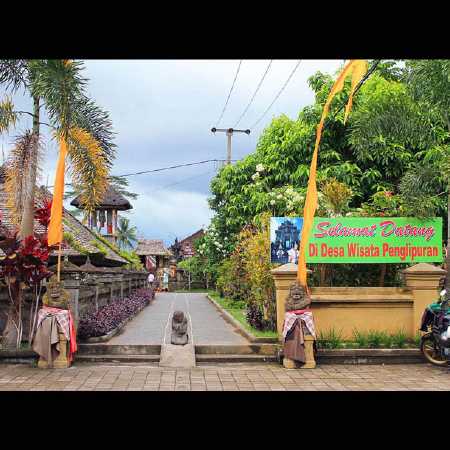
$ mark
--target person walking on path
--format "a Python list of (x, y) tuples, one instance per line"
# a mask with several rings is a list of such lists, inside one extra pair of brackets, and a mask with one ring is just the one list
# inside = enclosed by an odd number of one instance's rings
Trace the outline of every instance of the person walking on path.
[(147, 283), (148, 281), (148, 287), (153, 288), (153, 285), (155, 278), (154, 274), (151, 271), (148, 276)]
[(164, 270), (163, 277), (163, 291), (164, 291), (168, 292), (168, 288), (169, 276), (167, 272), (165, 271)]

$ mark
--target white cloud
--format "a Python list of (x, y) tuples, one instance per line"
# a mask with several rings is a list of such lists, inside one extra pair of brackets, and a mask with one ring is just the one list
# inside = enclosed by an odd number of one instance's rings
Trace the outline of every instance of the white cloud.
[[(222, 133), (212, 134), (210, 130), (221, 113), (237, 68), (238, 60), (89, 60), (85, 62), (86, 71), (82, 74), (89, 79), (88, 91), (98, 104), (110, 113), (116, 134), (117, 156), (112, 173), (121, 174), (210, 159), (226, 158), (226, 136)], [(176, 235), (182, 237), (195, 231), (211, 217), (206, 201), (211, 175), (192, 178), (215, 167), (212, 163), (202, 166), (196, 166), (138, 176), (130, 178), (130, 190), (140, 194), (140, 199), (132, 202), (135, 208), (131, 219), (146, 237), (171, 239)], [(303, 60), (285, 90), (261, 122), (250, 135), (236, 134), (233, 138), (233, 159), (239, 159), (254, 151), (260, 134), (273, 118), (283, 113), (295, 119), (301, 109), (315, 100), (306, 79), (318, 70), (334, 75), (343, 60)], [(268, 60), (244, 60), (225, 114), (220, 127), (233, 126), (248, 103), (268, 64)], [(252, 125), (268, 107), (296, 64), (297, 60), (274, 60), (261, 88), (238, 128), (246, 128)], [(41, 183), (53, 185), (58, 149), (56, 142), (46, 139), (46, 150)], [(31, 117), (24, 115), (17, 130), (0, 140), (6, 156), (13, 136), (31, 126)], [(31, 99), (18, 93), (13, 97), (17, 109), (31, 111)], [(178, 182), (183, 189), (189, 189), (193, 192), (161, 189)], [(49, 128), (42, 126), (43, 137), (49, 137)], [(48, 119), (43, 112), (42, 121), (47, 123)], [(0, 86), (0, 100), (4, 91)], [(154, 189), (160, 190), (152, 195)], [(171, 232), (172, 238), (166, 237)]]
[(199, 229), (207, 226), (210, 220), (212, 213), (207, 204), (207, 196), (196, 192), (180, 191), (166, 191), (164, 192), (159, 192), (154, 195), (148, 194), (140, 195), (137, 200), (132, 201), (133, 209), (129, 215), (130, 220), (138, 229), (138, 236), (152, 239), (163, 239), (168, 244), (173, 242), (175, 238), (181, 239), (193, 233)]

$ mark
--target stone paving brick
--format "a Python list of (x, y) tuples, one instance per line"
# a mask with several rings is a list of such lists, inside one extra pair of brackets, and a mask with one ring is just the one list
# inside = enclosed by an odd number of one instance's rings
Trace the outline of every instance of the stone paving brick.
[(199, 366), (191, 370), (169, 370), (151, 366), (134, 367), (130, 366), (97, 366), (93, 364), (76, 366), (66, 370), (45, 370), (23, 365), (0, 364), (0, 391), (181, 391), (342, 391), (430, 391), (450, 391), (449, 369), (423, 364), (384, 366), (326, 366), (322, 368), (307, 370), (287, 370), (276, 364), (269, 363), (263, 365), (229, 364), (221, 366), (207, 367)]

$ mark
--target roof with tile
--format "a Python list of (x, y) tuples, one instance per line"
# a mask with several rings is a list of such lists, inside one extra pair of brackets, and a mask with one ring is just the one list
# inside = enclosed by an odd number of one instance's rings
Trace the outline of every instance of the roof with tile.
[(163, 240), (139, 239), (135, 252), (137, 255), (144, 256), (150, 255), (155, 256), (171, 256), (172, 254), (164, 245)]
[[(123, 195), (119, 193), (111, 186), (109, 186), (106, 191), (105, 195), (104, 195), (102, 200), (96, 209), (104, 209), (127, 210), (132, 209), (132, 205), (130, 203)], [(84, 209), (80, 204), (80, 196), (78, 196), (72, 200), (70, 204), (80, 209)]]
[[(62, 256), (84, 256), (87, 254), (103, 256), (106, 263), (110, 262), (122, 264), (129, 263), (111, 248), (103, 243), (89, 228), (84, 225), (69, 212), (64, 207), (63, 214), (63, 223), (64, 233), (70, 233), (73, 242), (72, 244), (64, 240), (62, 247)], [(11, 212), (6, 206), (7, 200), (7, 194), (4, 188), (4, 168), (0, 166), (0, 220), (3, 228), (10, 232), (18, 229), (18, 225), (14, 223)], [(45, 187), (37, 188), (36, 195), (36, 205), (41, 208), (45, 199), (51, 199), (52, 195)], [(35, 220), (34, 227), (36, 234), (45, 234), (45, 228)], [(107, 251), (104, 256), (100, 250), (99, 247)], [(76, 247), (83, 249), (86, 253), (79, 252)], [(56, 256), (56, 252), (52, 252), (52, 256)], [(4, 253), (0, 249), (0, 254)]]

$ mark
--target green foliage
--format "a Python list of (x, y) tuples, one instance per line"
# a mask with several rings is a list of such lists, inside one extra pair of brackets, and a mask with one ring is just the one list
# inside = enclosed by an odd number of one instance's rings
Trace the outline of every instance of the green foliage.
[(214, 291), (209, 291), (208, 293), (210, 297), (214, 299), (218, 304), (228, 312), (237, 320), (242, 324), (244, 328), (255, 336), (260, 337), (264, 337), (277, 338), (277, 332), (272, 330), (259, 330), (251, 326), (248, 322), (246, 318), (246, 305), (244, 301), (231, 300), (221, 297), (219, 293)]
[(109, 253), (108, 252), (107, 248), (98, 241), (97, 240), (93, 240), (89, 243), (97, 248), (100, 252), (101, 253), (105, 256)]
[[(438, 132), (434, 117), (424, 115), (420, 105), (411, 98), (405, 85), (399, 81), (400, 73), (399, 67), (388, 61), (377, 70), (362, 87), (355, 98), (353, 109), (348, 126), (343, 124), (343, 110), (336, 114), (336, 108), (348, 94), (348, 84), (333, 102), (324, 131), (319, 154), (317, 177), (323, 194), (319, 200), (319, 210), (335, 212), (340, 209), (342, 214), (360, 207), (379, 191), (394, 191), (402, 176), (415, 162), (423, 158), (422, 153)], [(211, 182), (210, 206), (215, 211), (214, 224), (219, 238), (233, 241), (242, 228), (262, 212), (269, 212), (273, 215), (301, 215), (316, 131), (323, 105), (332, 83), (331, 76), (317, 73), (308, 80), (316, 95), (316, 103), (301, 110), (296, 121), (284, 115), (274, 119), (261, 135), (255, 151), (234, 165), (225, 166)], [(333, 193), (330, 183), (334, 180), (345, 185), (342, 200), (327, 198), (327, 194)], [(396, 128), (394, 134), (384, 132), (387, 126)], [(384, 115), (385, 111), (390, 117), (389, 121)], [(397, 119), (398, 114), (402, 116), (402, 122)]]
[(420, 332), (416, 332), (416, 333), (413, 339), (413, 343), (415, 347), (420, 347), (421, 337), (422, 336)]
[(386, 345), (390, 343), (390, 339), (388, 334), (387, 333), (383, 331), (373, 330), (369, 330), (367, 334), (368, 346), (371, 348), (380, 348), (382, 344)]
[[(348, 96), (350, 81), (346, 81), (343, 91), (333, 100), (325, 125), (318, 158), (317, 175), (319, 193), (317, 215), (332, 216), (410, 216), (427, 217), (440, 214), (446, 219), (446, 196), (450, 174), (450, 132), (449, 61), (406, 61), (406, 68), (391, 60), (385, 60), (378, 64), (377, 69), (363, 85), (354, 99), (353, 109), (347, 124), (343, 123), (343, 110), (338, 111)], [(295, 120), (283, 115), (274, 119), (260, 135), (255, 151), (233, 165), (223, 167), (211, 183), (210, 207), (215, 213), (212, 223), (215, 245), (205, 244), (205, 256), (212, 268), (220, 267), (221, 260), (230, 256), (239, 242), (239, 234), (247, 226), (254, 223), (265, 213), (274, 216), (302, 215), (310, 164), (320, 115), (333, 81), (330, 75), (317, 72), (308, 81), (315, 94), (315, 103), (302, 109)], [(349, 285), (399, 285), (398, 269), (405, 266), (397, 265), (362, 264), (356, 265), (343, 264), (324, 268), (320, 275), (322, 283), (338, 286)], [(219, 286), (222, 290), (232, 264), (224, 265), (220, 277)], [(313, 284), (318, 285), (319, 274), (313, 273)], [(220, 249), (216, 243), (225, 244)]]
[(354, 329), (352, 333), (355, 341), (357, 343), (359, 347), (364, 348), (368, 346), (368, 339), (367, 332), (356, 330), (358, 329)]
[(343, 343), (342, 334), (342, 330), (336, 330), (333, 326), (332, 328), (324, 331), (320, 330), (317, 337), (317, 343), (319, 348), (331, 349), (335, 349), (341, 347)]
[(392, 343), (395, 348), (401, 348), (405, 347), (405, 346), (408, 341), (408, 337), (405, 330), (401, 329), (392, 335)]
[(67, 242), (72, 248), (80, 253), (85, 255), (89, 254), (89, 250), (83, 247), (74, 237), (70, 232), (64, 232), (63, 235), (63, 240)]
[(129, 219), (120, 217), (119, 222), (117, 229), (117, 239), (118, 247), (123, 250), (123, 249), (132, 248), (137, 241), (137, 231), (136, 227), (131, 227)]
[[(140, 260), (139, 256), (132, 251), (123, 250), (119, 248), (113, 243), (98, 233), (94, 231), (94, 233), (97, 238), (103, 245), (101, 248), (105, 249), (105, 247), (109, 248), (118, 254), (123, 258), (128, 261), (129, 265), (125, 266), (131, 270), (142, 270), (144, 267)], [(97, 248), (100, 247), (96, 244)]]
[(325, 180), (322, 184), (321, 190), (323, 202), (328, 214), (331, 216), (341, 215), (348, 211), (349, 202), (350, 202), (353, 196), (352, 190), (344, 183), (337, 181), (334, 177), (329, 180)]
[(206, 269), (202, 258), (198, 256), (194, 256), (181, 261), (178, 263), (178, 267), (190, 273), (192, 281), (199, 281), (204, 279), (204, 273)]
[(217, 289), (226, 297), (236, 300), (244, 300), (251, 311), (251, 316), (259, 316), (259, 310), (262, 316), (261, 325), (262, 329), (274, 329), (276, 322), (275, 288), (273, 279), (270, 271), (272, 267), (270, 260), (269, 215), (266, 213), (256, 218), (253, 225), (245, 226), (238, 236), (234, 252), (219, 265), (218, 272)]
[(224, 260), (218, 269), (218, 275), (216, 285), (216, 289), (218, 290), (222, 297), (226, 297), (230, 299), (237, 300), (248, 298), (249, 292), (249, 287), (245, 270), (244, 261), (238, 249), (237, 248), (230, 257)]

